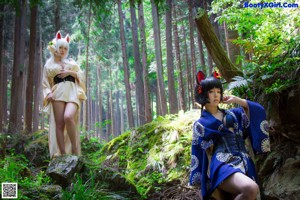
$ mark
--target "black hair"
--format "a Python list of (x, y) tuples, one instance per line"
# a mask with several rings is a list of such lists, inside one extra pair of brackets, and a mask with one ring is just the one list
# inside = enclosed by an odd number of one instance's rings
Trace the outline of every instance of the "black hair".
[(203, 110), (204, 105), (207, 103), (209, 103), (208, 94), (209, 91), (214, 88), (217, 88), (221, 90), (221, 101), (223, 98), (223, 88), (222, 84), (220, 80), (212, 76), (210, 76), (200, 82), (200, 84), (196, 84), (194, 92), (194, 96), (196, 103), (200, 104)]

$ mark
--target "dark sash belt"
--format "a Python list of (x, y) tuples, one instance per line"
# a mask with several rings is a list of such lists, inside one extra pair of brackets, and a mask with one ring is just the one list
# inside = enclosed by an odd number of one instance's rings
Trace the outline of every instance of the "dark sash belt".
[(58, 83), (66, 81), (70, 81), (75, 83), (75, 78), (72, 76), (70, 75), (64, 78), (60, 78), (57, 76), (54, 77), (54, 84), (58, 84)]
[(245, 144), (243, 139), (240, 135), (236, 135), (233, 133), (226, 133), (228, 134), (224, 134), (219, 138), (215, 141), (214, 148), (214, 153), (222, 152), (224, 153), (228, 153), (239, 152), (248, 153), (245, 147)]

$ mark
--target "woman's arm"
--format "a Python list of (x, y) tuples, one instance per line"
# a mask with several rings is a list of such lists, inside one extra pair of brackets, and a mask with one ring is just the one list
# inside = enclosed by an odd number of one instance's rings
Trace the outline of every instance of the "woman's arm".
[(223, 97), (223, 103), (227, 104), (234, 103), (238, 104), (243, 107), (246, 113), (248, 114), (249, 107), (247, 101), (248, 100), (243, 99), (233, 95), (227, 95)]

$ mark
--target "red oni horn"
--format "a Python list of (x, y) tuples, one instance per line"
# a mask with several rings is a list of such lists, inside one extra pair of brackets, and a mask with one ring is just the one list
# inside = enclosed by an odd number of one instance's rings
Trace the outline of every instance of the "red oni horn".
[(198, 71), (196, 77), (196, 81), (198, 85), (199, 85), (201, 81), (205, 79), (205, 75), (202, 71)]

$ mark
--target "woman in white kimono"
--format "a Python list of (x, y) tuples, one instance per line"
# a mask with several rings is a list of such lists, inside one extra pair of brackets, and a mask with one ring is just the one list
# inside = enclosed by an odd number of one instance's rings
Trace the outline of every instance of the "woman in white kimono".
[(55, 39), (49, 43), (48, 49), (51, 53), (51, 57), (46, 62), (45, 67), (44, 65), (43, 79), (44, 109), (46, 111), (50, 114), (49, 123), (49, 150), (51, 158), (61, 155), (68, 154), (81, 155), (79, 120), (81, 102), (86, 99), (84, 74), (78, 65), (74, 60), (68, 58), (69, 44), (70, 39), (68, 34), (64, 39), (58, 30)]

